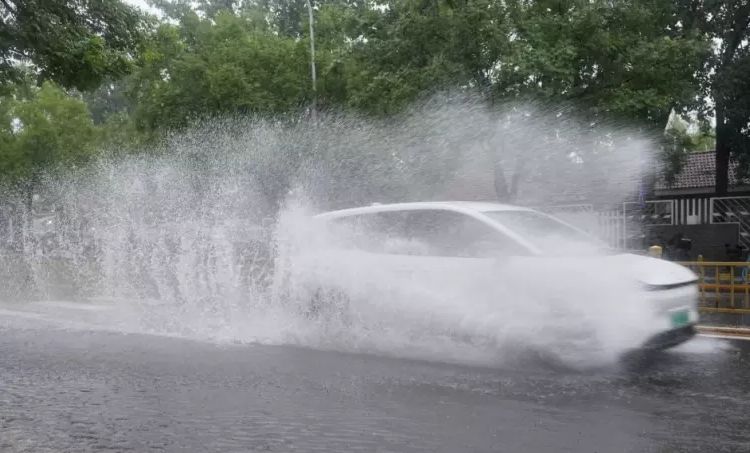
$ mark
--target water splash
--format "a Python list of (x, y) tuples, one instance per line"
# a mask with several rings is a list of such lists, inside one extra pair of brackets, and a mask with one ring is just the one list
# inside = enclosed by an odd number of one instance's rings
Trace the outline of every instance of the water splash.
[[(23, 279), (35, 288), (36, 299), (114, 300), (134, 330), (193, 337), (252, 342), (257, 341), (452, 360), (473, 357), (480, 361), (496, 360), (504, 347), (519, 345), (574, 354), (592, 340), (580, 326), (596, 322), (597, 349), (586, 357), (610, 356), (641, 335), (617, 326), (638, 324), (639, 302), (614, 272), (592, 286), (579, 281), (586, 263), (562, 262), (559, 267), (544, 270), (542, 280), (524, 278), (540, 272), (523, 263), (502, 269), (510, 286), (484, 282), (446, 286), (440, 283), (456, 283), (448, 276), (420, 282), (406, 281), (340, 256), (338, 260), (340, 283), (357, 303), (345, 317), (335, 310), (324, 316), (310, 316), (310, 289), (317, 285), (303, 272), (306, 257), (331, 245), (309, 222), (309, 214), (322, 210), (380, 202), (446, 199), (493, 199), (502, 191), (523, 204), (546, 205), (577, 197), (617, 203), (632, 192), (656, 148), (648, 138), (630, 130), (591, 123), (573, 116), (569, 110), (517, 106), (494, 110), (473, 99), (439, 97), (414, 108), (408, 115), (386, 121), (331, 114), (315, 122), (259, 119), (229, 119), (202, 124), (169, 138), (162, 146), (136, 155), (111, 154), (78, 173), (48, 175), (39, 190), (38, 217), (45, 213), (54, 221), (53, 233), (27, 242), (23, 256), (4, 261), (7, 270), (27, 266)], [(586, 334), (576, 343), (557, 348), (553, 339), (569, 333)], [(578, 317), (551, 316), (561, 304)], [(603, 293), (619, 295), (607, 304), (597, 303)], [(551, 291), (563, 298), (548, 299)]]
[[(280, 280), (276, 287), (283, 291), (281, 299), (290, 302), (296, 313), (307, 315), (323, 335), (316, 346), (446, 360), (477, 361), (484, 364), (501, 362), (510, 355), (523, 351), (546, 354), (569, 365), (588, 366), (611, 363), (628, 350), (644, 342), (663, 327), (655, 311), (644, 297), (628, 260), (596, 253), (588, 253), (583, 256), (551, 258), (514, 257), (491, 261), (453, 260), (435, 261), (429, 258), (370, 254), (348, 248), (340, 238), (347, 232), (310, 222), (307, 209), (297, 203), (284, 212), (276, 229), (281, 246), (275, 274)], [(324, 342), (334, 340), (333, 346)]]

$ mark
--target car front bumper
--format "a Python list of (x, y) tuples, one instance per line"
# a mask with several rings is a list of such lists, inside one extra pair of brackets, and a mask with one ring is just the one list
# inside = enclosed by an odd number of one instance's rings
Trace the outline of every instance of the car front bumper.
[(696, 283), (691, 283), (675, 286), (670, 286), (660, 289), (656, 288), (648, 293), (647, 297), (654, 308), (659, 324), (658, 332), (647, 340), (644, 347), (648, 349), (666, 349), (680, 344), (692, 338), (696, 333), (695, 326), (699, 320), (699, 314), (697, 309), (698, 301), (698, 287)]

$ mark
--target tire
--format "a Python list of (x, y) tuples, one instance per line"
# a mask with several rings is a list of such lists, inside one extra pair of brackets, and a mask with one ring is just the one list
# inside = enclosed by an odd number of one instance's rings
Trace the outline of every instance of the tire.
[(694, 325), (689, 325), (687, 326), (678, 328), (657, 334), (648, 340), (642, 348), (646, 350), (665, 350), (679, 345), (693, 338), (697, 333)]

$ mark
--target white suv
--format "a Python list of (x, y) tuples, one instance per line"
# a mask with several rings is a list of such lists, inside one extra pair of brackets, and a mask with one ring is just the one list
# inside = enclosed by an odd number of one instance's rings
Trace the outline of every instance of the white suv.
[[(694, 326), (698, 319), (697, 305), (698, 293), (696, 275), (683, 266), (663, 260), (631, 254), (618, 254), (584, 232), (553, 217), (531, 209), (501, 204), (473, 202), (420, 202), (416, 203), (384, 204), (329, 212), (315, 216), (329, 233), (329, 240), (336, 244), (337, 253), (321, 260), (319, 254), (313, 266), (321, 285), (345, 285), (344, 280), (370, 280), (370, 287), (360, 285), (359, 291), (387, 290), (394, 277), (418, 283), (426, 295), (434, 287), (435, 296), (442, 296), (456, 288), (459, 300), (464, 294), (478, 294), (485, 287), (477, 281), (515, 285), (515, 295), (535, 293), (537, 297), (554, 301), (564, 287), (581, 289), (579, 312), (585, 316), (587, 310), (598, 310), (606, 316), (624, 316), (615, 304), (631, 304), (631, 314), (641, 299), (657, 325), (639, 346), (666, 348), (682, 343), (694, 335)], [(637, 288), (630, 302), (618, 299), (626, 288)], [(609, 283), (603, 283), (603, 276), (609, 276)], [(550, 311), (560, 308), (550, 304)]]

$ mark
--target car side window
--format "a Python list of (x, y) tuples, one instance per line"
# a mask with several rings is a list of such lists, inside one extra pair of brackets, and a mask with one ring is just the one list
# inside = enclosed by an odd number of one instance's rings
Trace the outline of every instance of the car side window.
[(409, 212), (408, 224), (410, 229), (410, 237), (425, 244), (427, 248), (425, 255), (436, 256), (461, 257), (471, 257), (476, 258), (523, 253), (520, 246), (497, 230), (470, 216), (457, 212), (445, 210), (423, 210)]
[(425, 242), (412, 233), (412, 227), (409, 212), (403, 211), (387, 211), (360, 215), (348, 221), (347, 233), (351, 235), (350, 243), (359, 249), (375, 253), (399, 255), (428, 255), (429, 251)]
[(332, 240), (337, 246), (342, 246), (345, 248), (354, 248), (369, 251), (373, 251), (371, 241), (373, 236), (371, 232), (373, 229), (371, 215), (364, 214), (333, 219), (330, 224), (329, 232)]
[(353, 248), (374, 253), (405, 254), (403, 240), (406, 236), (405, 216), (400, 212), (378, 212), (349, 216), (332, 220), (332, 232), (336, 243), (346, 248)]
[(493, 228), (476, 219), (461, 213), (445, 210), (414, 210), (410, 211), (390, 211), (357, 215), (334, 220), (337, 239), (342, 245), (374, 253), (420, 256), (472, 257), (490, 257), (502, 255), (524, 254), (522, 248), (514, 241)]

